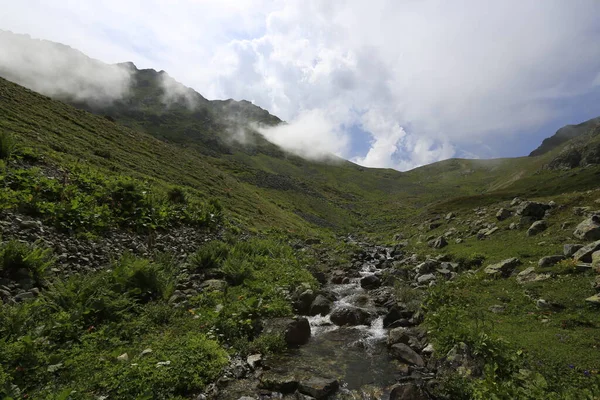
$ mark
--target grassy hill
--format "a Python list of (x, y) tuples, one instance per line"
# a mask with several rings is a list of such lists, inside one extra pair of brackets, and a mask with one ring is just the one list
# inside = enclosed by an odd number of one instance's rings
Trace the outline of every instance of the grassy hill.
[[(198, 394), (224, 370), (228, 356), (281, 351), (285, 346), (277, 336), (257, 336), (257, 326), (269, 319), (294, 315), (291, 297), (298, 289), (319, 292), (321, 278), (335, 269), (349, 269), (357, 246), (341, 241), (339, 234), (350, 234), (389, 246), (407, 257), (391, 264), (385, 276), (399, 301), (420, 301), (425, 326), (441, 360), (456, 346), (468, 346), (485, 369), (482, 380), (454, 373), (444, 382), (449, 398), (594, 399), (598, 392), (599, 311), (584, 300), (595, 293), (596, 271), (569, 258), (549, 267), (539, 267), (540, 257), (561, 254), (563, 245), (583, 241), (572, 237), (574, 227), (598, 208), (600, 128), (593, 120), (576, 127), (577, 134), (559, 135), (534, 156), (492, 160), (449, 159), (406, 172), (366, 168), (341, 160), (326, 162), (309, 161), (285, 152), (248, 127), (253, 123), (276, 124), (284, 122), (246, 101), (211, 101), (171, 80), (175, 95), (165, 105), (164, 72), (134, 69), (130, 95), (110, 104), (88, 104), (74, 98), (51, 99), (0, 77), (0, 211), (2, 232), (9, 236), (0, 243), (0, 296), (11, 300), (0, 307), (0, 370), (0, 394), (46, 398), (95, 398), (106, 393), (117, 398), (136, 398), (152, 387), (157, 398), (188, 398)], [(454, 261), (456, 276), (429, 286), (398, 277), (414, 275), (418, 264), (428, 259)], [(554, 204), (545, 218), (546, 230), (534, 235), (526, 233), (531, 221), (515, 216), (514, 196)], [(96, 270), (64, 271), (65, 266), (88, 257), (99, 246), (112, 255)], [(513, 256), (521, 262), (510, 277), (488, 277), (483, 268)], [(132, 241), (145, 258), (121, 252), (123, 239)], [(231, 139), (231, 132), (243, 127), (252, 140), (244, 144)], [(443, 237), (448, 243), (441, 249), (433, 248), (431, 241)], [(499, 221), (495, 213), (503, 207), (513, 214)], [(539, 280), (521, 282), (517, 273), (526, 272)], [(173, 251), (158, 252), (155, 241), (180, 244), (160, 247)], [(58, 261), (47, 247), (58, 249)]]

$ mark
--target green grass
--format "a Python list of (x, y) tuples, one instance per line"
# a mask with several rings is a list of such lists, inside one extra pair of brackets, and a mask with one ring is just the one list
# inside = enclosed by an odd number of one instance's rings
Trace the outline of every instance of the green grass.
[[(0, 370), (0, 395), (39, 398), (65, 392), (73, 399), (95, 398), (100, 395), (122, 398), (182, 398), (197, 394), (217, 377), (227, 362), (227, 353), (258, 351), (265, 352), (282, 350), (281, 337), (258, 337), (256, 327), (261, 319), (291, 315), (292, 308), (284, 293), (304, 284), (316, 288), (317, 282), (301, 265), (310, 260), (296, 257), (291, 248), (273, 240), (256, 240), (226, 244), (227, 256), (215, 260), (205, 268), (221, 269), (229, 283), (225, 290), (206, 290), (189, 299), (186, 307), (174, 308), (169, 299), (179, 279), (183, 277), (182, 266), (165, 254), (152, 261), (125, 255), (109, 269), (85, 275), (75, 275), (65, 281), (50, 281), (39, 297), (31, 301), (14, 305), (0, 304), (0, 356), (3, 361)], [(120, 362), (117, 357), (126, 353), (129, 359)], [(241, 270), (245, 280), (237, 279)], [(142, 355), (144, 349), (152, 349), (148, 354)], [(38, 250), (32, 249), (29, 254), (39, 254)]]

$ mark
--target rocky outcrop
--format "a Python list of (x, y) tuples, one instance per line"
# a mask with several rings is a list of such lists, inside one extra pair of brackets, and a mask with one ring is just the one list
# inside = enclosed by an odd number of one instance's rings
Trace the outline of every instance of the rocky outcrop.
[(576, 251), (573, 257), (576, 261), (587, 262), (591, 262), (593, 253), (600, 250), (600, 239), (587, 245)]
[(490, 265), (484, 269), (484, 272), (489, 275), (493, 276), (504, 277), (509, 277), (516, 267), (521, 264), (520, 260), (517, 258), (511, 258), (502, 261), (496, 264)]
[(375, 275), (367, 275), (360, 280), (360, 284), (362, 288), (369, 290), (378, 288), (381, 284), (381, 282), (379, 278)]
[(508, 218), (512, 215), (512, 211), (509, 210), (504, 208), (501, 208), (496, 214), (496, 218), (500, 221), (502, 221)]
[(566, 258), (565, 256), (561, 255), (553, 255), (549, 256), (546, 256), (540, 259), (538, 263), (538, 266), (542, 268), (547, 268), (552, 266), (558, 263)]
[(339, 387), (339, 383), (336, 379), (316, 377), (312, 377), (305, 381), (301, 381), (298, 386), (298, 391), (303, 394), (310, 396), (315, 399), (319, 400), (323, 400), (328, 398), (332, 395), (337, 391)]
[(551, 207), (547, 204), (536, 202), (529, 201), (525, 201), (520, 203), (516, 210), (516, 214), (522, 217), (529, 217), (534, 220), (540, 220), (544, 218), (546, 211)]
[(536, 221), (528, 228), (527, 232), (527, 236), (534, 236), (546, 230), (547, 229), (547, 225), (545, 221)]
[(390, 354), (396, 359), (402, 362), (419, 367), (424, 367), (425, 363), (422, 357), (410, 347), (403, 343), (397, 343), (390, 346)]
[(310, 316), (320, 315), (324, 316), (328, 314), (331, 310), (332, 306), (332, 301), (322, 295), (318, 295), (315, 299), (311, 305), (309, 312)]
[(356, 307), (348, 306), (344, 306), (334, 310), (330, 316), (330, 320), (335, 324), (339, 326), (350, 325), (352, 326), (357, 325), (368, 325), (372, 322), (373, 317), (369, 312), (363, 309)]
[(305, 344), (310, 339), (311, 333), (310, 325), (307, 319), (303, 317), (299, 317), (294, 319), (290, 318), (278, 318), (267, 321), (263, 333), (270, 334), (275, 334), (282, 335), (287, 345), (293, 347)]
[(600, 215), (594, 215), (580, 223), (576, 228), (573, 234), (573, 236), (579, 239), (589, 241), (600, 240)]

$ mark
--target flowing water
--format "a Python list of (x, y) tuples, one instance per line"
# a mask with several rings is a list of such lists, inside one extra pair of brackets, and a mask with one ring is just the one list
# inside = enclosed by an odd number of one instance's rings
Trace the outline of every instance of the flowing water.
[[(383, 316), (379, 315), (368, 325), (338, 327), (332, 323), (329, 315), (309, 317), (312, 335), (309, 343), (271, 360), (270, 365), (277, 365), (277, 370), (302, 376), (312, 376), (333, 377), (339, 379), (342, 388), (334, 398), (375, 399), (386, 398), (386, 389), (394, 383), (401, 372), (400, 365), (389, 357), (386, 346), (387, 330), (383, 328)], [(347, 306), (359, 307), (374, 315), (381, 314), (366, 291), (360, 287), (360, 278), (380, 272), (374, 265), (366, 264), (359, 273), (359, 277), (352, 279), (346, 284), (330, 284), (324, 289), (334, 292), (337, 298), (332, 307), (332, 312), (337, 308)]]

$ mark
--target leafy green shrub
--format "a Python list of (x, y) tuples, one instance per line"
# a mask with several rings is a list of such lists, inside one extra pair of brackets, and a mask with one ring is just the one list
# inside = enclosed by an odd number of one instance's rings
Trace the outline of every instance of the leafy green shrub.
[(188, 261), (193, 270), (215, 269), (220, 267), (229, 254), (229, 246), (225, 243), (221, 241), (211, 241), (198, 249), (196, 252), (189, 256)]
[(187, 202), (187, 196), (184, 190), (180, 187), (174, 187), (170, 189), (169, 189), (167, 193), (168, 200), (172, 203), (177, 204), (186, 204)]
[(12, 240), (0, 246), (0, 273), (5, 276), (13, 279), (32, 278), (38, 283), (42, 281), (46, 271), (54, 262), (51, 249), (44, 248), (20, 242), (16, 240)]
[(115, 291), (125, 293), (143, 302), (147, 302), (154, 299), (167, 299), (172, 294), (174, 286), (174, 277), (171, 271), (165, 270), (162, 265), (150, 262), (149, 260), (137, 258), (131, 254), (125, 253), (118, 262), (113, 265), (112, 277), (115, 285)]
[(2, 131), (0, 134), (0, 159), (6, 160), (10, 158), (14, 151), (16, 147), (16, 142), (13, 136), (9, 132)]

